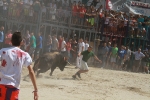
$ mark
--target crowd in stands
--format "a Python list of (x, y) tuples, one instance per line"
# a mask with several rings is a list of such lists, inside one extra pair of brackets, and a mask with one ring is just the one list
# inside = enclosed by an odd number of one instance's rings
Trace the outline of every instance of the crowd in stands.
[[(67, 40), (69, 41), (66, 41), (66, 37), (62, 36), (56, 36), (56, 34), (46, 36), (45, 40), (42, 35), (41, 37), (41, 33), (40, 33), (36, 36), (35, 37), (34, 33), (27, 30), (25, 34), (24, 35), (23, 43), (21, 48), (30, 54), (34, 62), (39, 56), (41, 56), (43, 53), (54, 52), (56, 51), (59, 52), (65, 56), (68, 57), (69, 62), (70, 62), (78, 67), (80, 67), (80, 60), (83, 58), (78, 58), (78, 53), (86, 50), (89, 46), (89, 44), (87, 40), (85, 39), (86, 40), (81, 39), (83, 38), (77, 39), (76, 35), (74, 35)], [(108, 68), (114, 70), (121, 70), (137, 72), (141, 72), (149, 73), (150, 67), (150, 49), (143, 50), (140, 48), (137, 49), (139, 50), (132, 51), (129, 46), (123, 46), (123, 45), (120, 47), (115, 43), (108, 42), (102, 41), (98, 47), (98, 51), (96, 55), (97, 55), (100, 60), (102, 60), (102, 64), (97, 66), (103, 68)], [(0, 44), (1, 48), (4, 47), (11, 47), (11, 42), (10, 42), (12, 34), (12, 30), (8, 30), (7, 33), (4, 33), (4, 29), (3, 25), (0, 29)]]
[[(38, 19), (41, 19), (42, 22), (46, 22), (53, 21), (55, 22), (52, 24), (56, 24), (65, 23), (69, 25), (74, 25), (74, 27), (79, 26), (79, 28), (93, 29), (94, 30), (108, 36), (129, 37), (135, 38), (134, 37), (145, 39), (148, 39), (150, 35), (149, 34), (149, 27), (150, 17), (142, 15), (137, 15), (129, 13), (113, 11), (114, 10), (104, 10), (104, 8), (101, 4), (97, 9), (96, 7), (96, 3), (90, 3), (92, 4), (89, 6), (87, 6), (86, 3), (82, 3), (81, 1), (77, 2), (75, 1), (73, 2), (65, 0), (58, 0), (60, 1), (54, 0), (0, 0), (0, 16), (2, 16), (5, 18), (14, 19), (26, 22), (31, 22), (33, 23), (38, 22)], [(42, 14), (41, 18), (40, 14)], [(42, 13), (39, 12), (41, 11)]]

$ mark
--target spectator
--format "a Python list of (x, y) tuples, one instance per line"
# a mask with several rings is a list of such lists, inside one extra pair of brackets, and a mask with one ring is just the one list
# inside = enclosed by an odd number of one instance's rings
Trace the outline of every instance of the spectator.
[(30, 48), (29, 53), (32, 59), (34, 59), (34, 54), (36, 46), (36, 39), (33, 32), (32, 34), (31, 32), (30, 43)]
[(68, 39), (70, 40), (68, 41), (66, 46), (68, 57), (69, 62), (70, 62), (71, 54), (70, 53), (71, 49), (71, 45), (72, 39)]
[[(62, 7), (70, 7), (69, 6), (69, 2), (68, 4), (67, 0), (64, 0), (63, 4), (62, 2)], [(63, 8), (63, 9), (64, 9), (65, 8)]]
[(2, 49), (4, 40), (4, 35), (3, 30), (4, 32), (4, 27), (2, 25), (0, 28), (0, 49)]
[(110, 59), (112, 67), (112, 70), (115, 66), (116, 60), (118, 55), (118, 51), (117, 44), (114, 44), (114, 47), (112, 47), (112, 52), (111, 50), (110, 56), (111, 58)]
[(46, 48), (46, 52), (51, 52), (52, 44), (52, 40), (51, 35), (48, 35), (46, 43), (46, 47), (44, 48)]
[(79, 13), (80, 21), (80, 25), (83, 25), (84, 21), (84, 17), (86, 12), (86, 10), (84, 6), (83, 4), (79, 10), (80, 15)]
[(43, 45), (43, 40), (41, 34), (42, 33), (39, 33), (37, 38), (36, 39), (36, 47), (34, 55), (34, 60), (35, 60), (41, 55), (41, 51), (43, 46), (42, 43)]
[(62, 36), (59, 36), (58, 43), (59, 41), (59, 45), (58, 50), (61, 51), (61, 47), (62, 43), (63, 39), (62, 41)]
[(103, 46), (100, 48), (98, 49), (102, 49), (97, 51), (100, 53), (99, 57), (102, 62), (102, 67), (103, 69), (106, 65), (106, 61), (107, 55), (109, 50), (106, 43), (103, 43)]
[(123, 45), (122, 47), (121, 45), (121, 50), (118, 51), (118, 70), (121, 70), (125, 61), (126, 57), (126, 52)]
[(108, 42), (108, 46), (107, 44), (108, 50), (107, 59), (106, 66), (109, 67), (110, 65), (110, 57), (109, 59), (110, 55), (111, 51), (112, 51), (111, 42)]
[(59, 44), (57, 39), (55, 34), (52, 39), (52, 52), (54, 52), (58, 51)]
[(150, 57), (148, 53), (146, 52), (144, 52), (145, 57), (141, 60), (141, 65), (144, 70), (144, 73), (148, 73), (149, 75), (149, 67)]
[(77, 47), (78, 45), (75, 39), (74, 38), (71, 44), (72, 47), (71, 52), (72, 58), (71, 62), (74, 63), (75, 59), (76, 61), (77, 55)]
[(5, 48), (12, 46), (11, 42), (12, 34), (12, 30), (8, 30), (7, 34), (6, 32), (5, 41)]
[(125, 70), (129, 70), (130, 68), (130, 63), (131, 51), (129, 48), (129, 46), (127, 46), (126, 49), (126, 57), (123, 67)]
[(3, 0), (0, 0), (0, 14), (2, 14), (3, 10)]
[(138, 71), (140, 67), (142, 58), (146, 57), (145, 56), (141, 51), (140, 47), (138, 50), (139, 51), (133, 52), (132, 52), (135, 56), (135, 58), (133, 66), (133, 72), (138, 72)]
[(56, 11), (56, 7), (57, 8), (55, 3), (53, 1), (52, 4), (50, 6), (50, 11), (51, 19), (54, 20), (55, 20)]
[(26, 31), (25, 40), (26, 42), (25, 47), (25, 51), (28, 52), (29, 52), (30, 44), (30, 35), (29, 30)]
[[(79, 41), (78, 46), (79, 44), (79, 47), (78, 54), (84, 51), (85, 49), (85, 42), (84, 44), (82, 37)], [(83, 56), (81, 55), (82, 56), (78, 57), (77, 58), (76, 68), (80, 68), (81, 64), (80, 62), (81, 62)]]
[(77, 6), (76, 1), (74, 1), (72, 7), (72, 23), (75, 24), (77, 23), (77, 17), (78, 5)]
[(87, 40), (85, 40), (85, 50), (87, 50), (89, 46), (89, 42), (88, 44)]
[(39, 12), (41, 8), (41, 5), (39, 1), (37, 0), (33, 3), (34, 14), (35, 20), (35, 22), (38, 18)]
[(61, 54), (65, 56), (66, 58), (67, 54), (66, 56), (67, 53), (66, 48), (67, 45), (64, 39), (64, 37), (62, 37), (61, 50)]
[(9, 5), (8, 4), (6, 0), (5, 0), (3, 4), (3, 14), (4, 18), (7, 18), (8, 8)]

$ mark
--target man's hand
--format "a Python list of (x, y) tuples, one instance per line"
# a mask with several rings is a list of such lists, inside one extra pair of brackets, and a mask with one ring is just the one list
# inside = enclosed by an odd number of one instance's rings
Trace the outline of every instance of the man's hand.
[(36, 91), (32, 92), (34, 93), (34, 100), (38, 100), (38, 92)]

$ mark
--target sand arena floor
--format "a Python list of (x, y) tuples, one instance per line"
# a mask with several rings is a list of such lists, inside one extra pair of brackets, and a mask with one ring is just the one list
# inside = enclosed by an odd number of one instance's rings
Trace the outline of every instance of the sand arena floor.
[[(62, 72), (58, 69), (54, 70), (53, 76), (49, 76), (49, 71), (40, 75), (40, 78), (37, 78), (37, 82), (39, 91), (39, 100), (150, 100), (150, 75), (138, 73), (125, 72), (121, 71), (115, 71), (97, 68), (91, 67), (89, 72), (81, 75), (82, 79), (78, 79), (74, 80), (72, 79), (72, 75), (79, 69), (75, 69), (74, 66), (67, 66), (68, 67)], [(28, 72), (27, 68), (23, 68), (23, 72), (21, 84), (20, 99), (21, 100), (33, 100), (33, 96), (32, 91), (33, 91), (33, 87), (29, 78), (24, 78), (28, 73)]]

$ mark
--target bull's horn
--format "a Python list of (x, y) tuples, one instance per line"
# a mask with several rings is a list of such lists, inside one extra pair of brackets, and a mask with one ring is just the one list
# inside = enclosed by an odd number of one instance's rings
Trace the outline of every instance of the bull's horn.
[(68, 62), (68, 61), (66, 62), (70, 65), (73, 65)]

